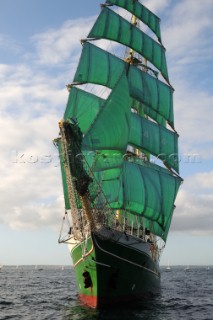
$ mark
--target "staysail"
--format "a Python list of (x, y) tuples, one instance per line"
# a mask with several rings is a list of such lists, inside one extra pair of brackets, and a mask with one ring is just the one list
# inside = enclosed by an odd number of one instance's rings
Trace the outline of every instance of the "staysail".
[[(136, 216), (146, 228), (166, 241), (174, 209), (174, 204), (177, 193), (182, 180), (178, 175), (178, 135), (174, 128), (173, 99), (173, 89), (169, 84), (165, 53), (165, 49), (161, 43), (159, 19), (138, 1), (116, 0), (107, 0), (89, 34), (87, 39), (83, 41), (83, 48), (77, 69), (72, 84), (68, 86), (70, 90), (69, 97), (63, 120), (69, 128), (69, 123), (74, 123), (81, 134), (81, 155), (93, 176), (101, 189), (111, 209), (130, 218)], [(141, 59), (126, 61), (91, 43), (92, 40), (105, 39), (116, 41), (128, 47), (140, 55)], [(150, 28), (156, 36), (159, 43), (147, 35), (136, 26), (128, 22), (122, 17), (108, 7), (114, 5), (126, 9)], [(95, 94), (86, 91), (79, 86), (89, 84), (107, 86), (111, 91), (107, 98), (102, 98)], [(59, 138), (58, 144), (60, 153), (66, 210), (70, 208), (66, 175), (64, 168), (65, 159)], [(103, 200), (99, 196), (97, 189), (88, 187), (90, 192), (90, 198), (100, 210), (103, 206)], [(144, 58), (153, 65), (162, 75), (166, 81), (158, 79), (156, 70), (148, 72), (153, 69), (139, 62)], [(154, 156), (158, 163), (144, 158), (142, 154), (148, 154)], [(74, 174), (74, 180), (79, 176)], [(78, 203), (79, 209), (82, 204)]]

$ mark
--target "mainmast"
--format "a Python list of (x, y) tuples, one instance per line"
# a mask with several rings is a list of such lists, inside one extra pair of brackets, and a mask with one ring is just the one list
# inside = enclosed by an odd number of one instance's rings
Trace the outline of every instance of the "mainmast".
[[(145, 240), (149, 239), (154, 245), (153, 257), (157, 260), (159, 259), (161, 249), (157, 241), (155, 234), (152, 234), (149, 229), (148, 232), (148, 237), (147, 235), (145, 225), (142, 216), (137, 226), (137, 232), (136, 230), (137, 236), (141, 235), (141, 229), (142, 231), (142, 238)], [(137, 66), (138, 64), (142, 65), (141, 69), (145, 72), (148, 72), (147, 65), (147, 59), (142, 56), (141, 57), (141, 61), (138, 59), (134, 57), (135, 51), (135, 50), (131, 48), (130, 47), (128, 56), (124, 59), (124, 61), (131, 65), (134, 64)], [(137, 148), (133, 148), (133, 152), (135, 156), (140, 157), (142, 157), (147, 160), (147, 155)], [(137, 24), (137, 17), (134, 15), (132, 15), (131, 22), (132, 25), (136, 26)], [(120, 221), (120, 210), (117, 210), (117, 217)], [(132, 112), (137, 113), (139, 112), (132, 108)], [(149, 118), (145, 115), (144, 116), (145, 118)], [(125, 218), (124, 223), (126, 223), (126, 219)], [(132, 228), (133, 230), (133, 225)]]

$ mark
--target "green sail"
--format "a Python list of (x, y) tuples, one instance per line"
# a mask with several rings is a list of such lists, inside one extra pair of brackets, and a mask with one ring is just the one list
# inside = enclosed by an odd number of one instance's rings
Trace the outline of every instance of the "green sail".
[(155, 234), (161, 237), (166, 241), (167, 233), (174, 207), (173, 206), (181, 180), (181, 178), (174, 176), (164, 169), (151, 164), (139, 163), (141, 164), (124, 161), (122, 167), (106, 170), (98, 173), (96, 176), (109, 203), (112, 208), (124, 210), (127, 212), (146, 218), (150, 222), (151, 230), (155, 230)]
[(57, 141), (56, 142), (58, 147), (59, 153), (60, 164), (62, 177), (63, 191), (64, 193), (65, 209), (70, 209), (70, 205), (68, 193), (68, 187), (66, 177), (64, 162), (66, 161), (63, 156), (62, 148), (62, 144), (61, 139), (57, 139)]
[(173, 205), (179, 185), (182, 180), (170, 174), (166, 171), (159, 171), (155, 169), (152, 165), (146, 166), (125, 162), (123, 170), (123, 174), (125, 190), (125, 209), (132, 212), (142, 215), (149, 219), (157, 222), (164, 228), (167, 221), (173, 209)]
[(137, 110), (138, 114), (141, 115), (145, 116), (145, 115), (151, 118), (157, 122), (159, 124), (165, 127), (166, 127), (166, 119), (161, 115), (155, 111), (144, 104), (139, 102), (138, 100), (134, 99), (132, 99), (131, 106), (133, 109)]
[(74, 82), (79, 83), (91, 83), (100, 84), (108, 87), (113, 88), (116, 82), (123, 72), (124, 70), (128, 71), (127, 79), (128, 78), (130, 96), (139, 101), (159, 114), (168, 121), (171, 126), (174, 127), (173, 102), (173, 89), (161, 81), (152, 77), (151, 75), (138, 69), (137, 67), (131, 66), (113, 55), (87, 42), (84, 44), (79, 64), (74, 77)]
[(125, 152), (128, 141), (129, 136), (131, 111), (130, 108), (130, 99), (129, 95), (127, 78), (124, 74), (119, 80), (101, 109), (92, 123), (89, 129), (85, 134), (83, 141), (83, 149), (98, 150), (108, 149), (109, 150), (120, 150)]
[(172, 218), (174, 210), (174, 206), (173, 209), (170, 214), (170, 215), (165, 223), (164, 227), (157, 223), (152, 223), (154, 222), (150, 220), (143, 217), (143, 222), (144, 226), (154, 234), (158, 235), (165, 241), (166, 241), (168, 234), (171, 223)]
[(88, 38), (102, 39), (106, 39), (113, 40), (129, 47), (133, 49), (144, 57), (154, 65), (161, 73), (164, 78), (169, 82), (166, 62), (165, 53), (165, 48), (157, 42), (143, 32), (139, 29), (111, 10), (106, 7), (102, 9), (102, 10), (93, 27), (88, 35)]
[(93, 171), (97, 173), (105, 170), (122, 167), (125, 156), (122, 152), (114, 150), (106, 150), (90, 151), (86, 150), (82, 152), (84, 153), (83, 154), (86, 162), (90, 169), (91, 167)]
[(68, 105), (70, 110), (64, 113), (68, 116), (76, 118), (80, 128), (85, 136), (83, 145), (84, 149), (93, 150), (107, 150), (114, 149), (124, 151), (127, 145), (130, 144), (144, 151), (148, 152), (162, 160), (168, 166), (175, 169), (178, 173), (178, 163), (177, 159), (178, 149), (178, 136), (169, 130), (133, 113), (130, 119), (130, 106), (127, 83), (124, 86), (124, 81), (120, 80), (118, 88), (111, 93), (107, 101), (90, 93), (80, 90), (74, 87), (71, 90)]
[(130, 101), (127, 78), (124, 74), (119, 80), (111, 92), (107, 100), (102, 99), (92, 94), (76, 88), (72, 88), (70, 94), (67, 107), (64, 118), (67, 119), (72, 118), (76, 119), (81, 130), (84, 135), (83, 149), (94, 150), (112, 150), (110, 149), (119, 150), (125, 152), (128, 141), (130, 126), (130, 115), (131, 117)]
[[(70, 92), (66, 109), (64, 115), (64, 121), (72, 117), (77, 118), (81, 130), (84, 134), (87, 131), (97, 115), (97, 114), (104, 104), (105, 100), (95, 95), (88, 92), (82, 90), (76, 87), (72, 87)], [(163, 126), (165, 126), (165, 119), (160, 115), (156, 112), (150, 108), (136, 100), (132, 99), (131, 103), (130, 101), (131, 108), (135, 109), (141, 115), (146, 115), (150, 117)]]
[(130, 67), (128, 75), (129, 85), (129, 90), (132, 97), (139, 101), (143, 103), (165, 118), (171, 126), (173, 129), (174, 127), (173, 101), (173, 90), (168, 86), (164, 83), (150, 76), (146, 73), (142, 71), (135, 67)]
[(100, 98), (95, 95), (88, 92), (82, 90), (76, 87), (72, 87), (69, 94), (69, 97), (66, 109), (64, 115), (64, 120), (67, 120), (69, 118), (77, 118), (78, 123), (81, 130), (84, 133), (89, 129), (95, 118), (100, 110), (103, 106), (105, 102), (105, 100)]
[(131, 127), (130, 134), (129, 143), (137, 148), (147, 151), (162, 160), (168, 167), (173, 168), (178, 172), (179, 172), (177, 155), (178, 157), (178, 135), (175, 133), (157, 124), (138, 115), (133, 113), (131, 119)]
[(148, 9), (146, 7), (136, 0), (137, 1), (121, 0), (107, 0), (106, 3), (109, 4), (118, 6), (123, 8), (127, 10), (139, 19), (151, 29), (155, 34), (160, 42), (161, 42), (160, 23), (160, 19)]
[[(72, 87), (70, 92), (66, 110), (64, 115), (64, 119), (74, 118), (76, 119), (81, 130), (84, 135), (88, 130), (96, 118), (98, 114), (104, 106), (106, 104), (106, 100), (88, 92), (82, 90), (76, 87)], [(89, 166), (92, 167), (95, 172), (100, 171), (116, 167), (121, 166), (123, 162), (123, 152), (114, 150), (104, 150), (82, 150), (85, 158)]]

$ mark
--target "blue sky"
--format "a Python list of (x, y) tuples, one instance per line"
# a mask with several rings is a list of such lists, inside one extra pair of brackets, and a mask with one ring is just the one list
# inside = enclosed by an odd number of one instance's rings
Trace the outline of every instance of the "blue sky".
[[(0, 0), (0, 7), (0, 117), (1, 129), (0, 196), (0, 264), (70, 264), (69, 252), (65, 245), (58, 245), (57, 241), (63, 214), (63, 200), (60, 170), (58, 163), (57, 153), (52, 144), (52, 139), (58, 135), (58, 122), (63, 114), (68, 95), (65, 85), (71, 82), (79, 56), (81, 47), (79, 40), (87, 35), (99, 10), (100, 0), (80, 0), (76, 1), (64, 0)], [(199, 264), (208, 265), (213, 264), (213, 140), (213, 127), (212, 123), (213, 113), (213, 79), (212, 75), (213, 65), (213, 0), (196, 1), (192, 0), (144, 0), (143, 3), (161, 17), (161, 28), (163, 43), (166, 48), (170, 80), (175, 89), (174, 105), (176, 129), (180, 135), (179, 141), (181, 174), (185, 181), (181, 188), (176, 201), (176, 209), (165, 251), (160, 264), (183, 264)]]

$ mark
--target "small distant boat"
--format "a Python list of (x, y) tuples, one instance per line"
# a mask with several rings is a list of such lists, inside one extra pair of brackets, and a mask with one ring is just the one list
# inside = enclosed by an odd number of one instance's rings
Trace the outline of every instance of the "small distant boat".
[(43, 269), (42, 265), (41, 267), (40, 265), (37, 270), (40, 271), (44, 270)]
[(167, 272), (172, 270), (171, 269), (169, 262), (168, 263), (168, 264), (166, 268), (166, 270)]
[(35, 269), (39, 271), (42, 271), (44, 269), (42, 267), (38, 267), (36, 264), (34, 268)]
[(190, 271), (190, 267), (188, 266), (183, 270), (188, 271)]

